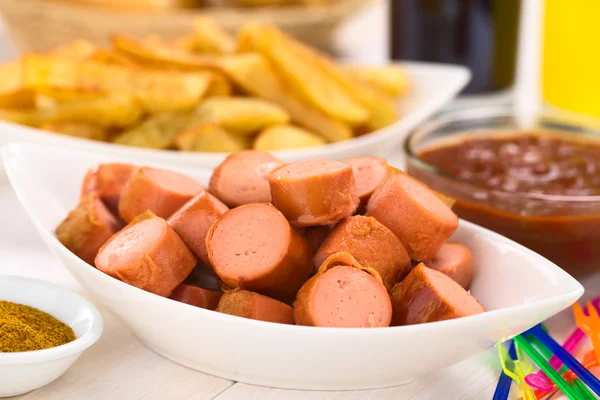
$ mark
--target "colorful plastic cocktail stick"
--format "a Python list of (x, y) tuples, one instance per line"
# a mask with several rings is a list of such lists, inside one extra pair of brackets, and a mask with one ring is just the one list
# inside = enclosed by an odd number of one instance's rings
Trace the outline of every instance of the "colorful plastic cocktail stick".
[[(518, 355), (521, 348), (532, 359), (557, 385), (569, 399), (576, 400), (583, 399), (574, 388), (564, 380), (558, 372), (552, 368), (545, 359), (529, 342), (524, 336), (518, 336), (513, 339), (517, 345), (517, 353)], [(525, 395), (522, 397), (526, 400), (530, 399)], [(531, 391), (530, 385), (526, 385), (529, 389)], [(535, 397), (532, 392), (532, 397), (535, 398)]]
[[(525, 379), (528, 384), (534, 388), (543, 391), (550, 392), (554, 384), (541, 369), (537, 373), (529, 375)], [(563, 348), (570, 353), (571, 353), (572, 355), (586, 335), (581, 329), (576, 328), (566, 341), (563, 344)], [(563, 365), (557, 357), (553, 355), (549, 362), (552, 367), (557, 370)], [(600, 306), (600, 296), (598, 296), (591, 300), (597, 310)], [(587, 309), (583, 312), (587, 313)]]
[(516, 355), (516, 359), (511, 358), (503, 344), (498, 346), (499, 357), (503, 368), (504, 373), (514, 380), (517, 384), (525, 400), (535, 400), (535, 397), (531, 388), (528, 384), (526, 384), (524, 379), (526, 375), (533, 372), (534, 370), (533, 366), (527, 357), (523, 355), (522, 351), (519, 348), (518, 343), (515, 339)]
[[(508, 398), (512, 382), (512, 379), (506, 374), (502, 370), (499, 380), (492, 400), (507, 400)], [(515, 346), (514, 341), (510, 341), (510, 346), (508, 354), (511, 359), (515, 359), (517, 358)], [(499, 344), (498, 346), (504, 347), (504, 344)], [(501, 358), (502, 361), (502, 355)]]
[(587, 305), (587, 310), (589, 315), (585, 315), (581, 307), (578, 303), (575, 303), (573, 307), (574, 314), (577, 325), (591, 340), (597, 358), (600, 359), (600, 317), (597, 311), (590, 301)]
[[(536, 349), (547, 359), (551, 359), (553, 356), (552, 352), (549, 350), (538, 340), (534, 336), (528, 335), (527, 338), (534, 347)], [(568, 382), (572, 381), (576, 388), (581, 394), (583, 398), (594, 399), (593, 395), (585, 385), (575, 376), (571, 380), (564, 379)], [(549, 393), (557, 388), (555, 384), (545, 375), (543, 376), (550, 381), (551, 385), (548, 389), (540, 391), (542, 392)], [(563, 374), (563, 379), (568, 370), (564, 365), (560, 370), (559, 373)], [(538, 392), (534, 391), (537, 396)], [(528, 375), (529, 377), (533, 375)], [(526, 379), (527, 382), (527, 376)]]
[[(536, 337), (545, 346), (551, 351), (591, 389), (595, 394), (600, 395), (600, 381), (589, 371), (580, 364), (572, 355), (567, 352), (538, 325), (525, 332), (526, 334), (530, 334)], [(555, 370), (552, 369), (553, 374), (557, 374)], [(545, 371), (547, 375), (549, 371)]]
[[(591, 350), (585, 354), (583, 359), (582, 364), (588, 370), (593, 368), (600, 367), (600, 363), (599, 363), (593, 350)], [(562, 374), (563, 379), (568, 382), (579, 381), (580, 385), (585, 387), (585, 388), (589, 393), (589, 390), (577, 377), (572, 371), (568, 370)], [(559, 389), (555, 384), (552, 389), (553, 390), (548, 391), (534, 390), (534, 393), (538, 400), (540, 400), (548, 396), (552, 392), (553, 392)], [(566, 370), (566, 367), (562, 368)], [(523, 398), (518, 399), (523, 400)]]

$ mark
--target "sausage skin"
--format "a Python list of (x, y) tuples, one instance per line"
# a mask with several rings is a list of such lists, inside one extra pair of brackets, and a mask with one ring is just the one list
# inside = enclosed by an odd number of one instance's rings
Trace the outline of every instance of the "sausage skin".
[(271, 172), (268, 179), (271, 191), (273, 205), (281, 211), (294, 227), (303, 227), (334, 224), (343, 218), (352, 215), (356, 210), (359, 204), (352, 168), (348, 163), (324, 159), (311, 159), (285, 165)]
[(184, 281), (194, 268), (197, 262), (196, 257), (164, 219), (157, 216), (140, 220), (130, 224), (113, 236), (100, 250), (95, 260), (96, 267), (103, 272), (128, 284), (164, 297), (170, 296), (175, 288)]
[(199, 183), (191, 178), (179, 173), (148, 167), (140, 167), (134, 172), (122, 191), (118, 207), (119, 213), (124, 220), (129, 223), (137, 216), (148, 210), (162, 218), (167, 218), (204, 188)]
[(81, 192), (82, 197), (88, 193), (97, 192), (106, 205), (112, 210), (117, 210), (120, 196), (125, 186), (132, 175), (136, 168), (134, 165), (121, 163), (105, 163), (99, 165), (94, 169), (89, 170), (85, 177)]
[(464, 289), (468, 290), (471, 284), (474, 274), (474, 268), (472, 256), (468, 247), (461, 243), (455, 242), (446, 242), (441, 248), (437, 255), (432, 261), (425, 263), (427, 267), (437, 270), (445, 274), (461, 285)]
[(206, 191), (201, 191), (172, 215), (167, 221), (175, 231), (201, 261), (208, 266), (209, 264), (208, 254), (206, 248), (206, 237), (209, 230), (218, 217), (230, 209), (226, 205)]
[(356, 184), (356, 191), (362, 205), (366, 205), (371, 195), (377, 187), (386, 178), (388, 171), (388, 165), (385, 159), (374, 157), (358, 157), (344, 160), (352, 166), (352, 168)]
[(211, 310), (215, 310), (222, 295), (222, 292), (213, 291), (198, 287), (185, 284), (181, 284), (175, 288), (170, 297), (171, 299), (194, 306)]
[(209, 183), (209, 191), (230, 207), (235, 207), (246, 204), (255, 203), (267, 203), (271, 201), (271, 194), (267, 178), (271, 171), (283, 165), (283, 162), (277, 159), (267, 152), (251, 150), (245, 150), (228, 156), (214, 171)]
[(393, 308), (393, 314), (392, 325), (410, 325), (459, 318), (484, 312), (483, 306), (456, 282), (441, 272), (427, 267), (422, 262), (412, 270), (403, 281), (394, 286), (390, 294)]
[(311, 248), (306, 240), (292, 228), (281, 212), (271, 205), (264, 204), (248, 204), (232, 209), (220, 216), (210, 229), (206, 239), (209, 260), (215, 272), (227, 287), (251, 290), (281, 300), (286, 300), (293, 296), (313, 271)]
[(371, 268), (378, 272), (382, 279), (387, 290), (391, 290), (393, 286), (407, 274), (411, 266), (411, 261), (406, 250), (400, 241), (389, 229), (372, 217), (358, 216), (350, 216), (339, 222), (323, 243), (313, 259), (317, 268), (331, 255), (340, 252), (346, 252), (351, 254), (360, 265)]
[(420, 261), (431, 261), (458, 226), (458, 218), (426, 185), (403, 173), (391, 173), (375, 191), (368, 202), (366, 215), (373, 217), (391, 230), (400, 240), (412, 259)]
[(288, 305), (272, 298), (250, 291), (236, 289), (223, 294), (215, 311), (240, 317), (263, 321), (286, 324), (294, 324), (292, 308)]
[(82, 197), (79, 203), (56, 228), (55, 232), (60, 242), (77, 256), (89, 264), (94, 265), (94, 260), (100, 248), (105, 244), (118, 229), (118, 223), (116, 219), (106, 207), (97, 193), (93, 192)]
[(317, 273), (302, 286), (293, 305), (296, 325), (331, 327), (382, 327), (389, 326), (392, 318), (392, 307), (389, 295), (379, 275), (375, 270), (361, 266), (349, 253), (335, 253), (322, 264)]

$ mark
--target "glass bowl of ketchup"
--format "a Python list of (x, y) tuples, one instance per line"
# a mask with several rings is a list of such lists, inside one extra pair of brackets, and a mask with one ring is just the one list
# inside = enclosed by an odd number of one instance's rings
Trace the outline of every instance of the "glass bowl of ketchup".
[(531, 119), (520, 118), (512, 108), (467, 108), (466, 109), (442, 114), (415, 131), (406, 139), (407, 172), (436, 190), (457, 199), (453, 209), (460, 217), (497, 232), (518, 242), (544, 256), (574, 276), (580, 278), (600, 270), (600, 132), (588, 128), (590, 119), (582, 120), (546, 109)]

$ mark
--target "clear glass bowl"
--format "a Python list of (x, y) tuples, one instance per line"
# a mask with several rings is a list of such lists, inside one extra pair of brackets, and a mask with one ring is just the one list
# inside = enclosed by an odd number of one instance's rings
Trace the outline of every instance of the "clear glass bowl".
[(455, 141), (467, 136), (499, 134), (522, 131), (532, 132), (539, 131), (593, 142), (600, 145), (600, 133), (588, 127), (596, 122), (588, 118), (578, 121), (574, 116), (547, 110), (527, 121), (515, 114), (512, 108), (501, 107), (497, 108), (473, 108), (443, 114), (432, 120), (406, 138), (405, 146), (408, 173), (444, 194), (454, 197), (457, 201), (453, 209), (460, 217), (497, 232), (516, 241), (546, 257), (574, 276), (581, 278), (600, 269), (600, 196), (563, 196), (503, 191), (472, 183), (447, 174), (419, 158), (422, 151), (450, 141)]

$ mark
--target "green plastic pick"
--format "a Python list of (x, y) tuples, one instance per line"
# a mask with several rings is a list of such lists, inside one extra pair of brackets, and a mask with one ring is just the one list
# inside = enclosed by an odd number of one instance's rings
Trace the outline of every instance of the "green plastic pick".
[[(538, 365), (568, 398), (574, 400), (580, 400), (581, 397), (575, 388), (567, 383), (557, 371), (553, 369), (541, 354), (529, 343), (525, 337), (519, 335), (513, 339), (517, 345), (517, 349), (521, 349), (532, 359), (534, 363)], [(529, 400), (524, 394), (524, 399)], [(516, 354), (519, 354), (518, 350)], [(524, 381), (524, 375), (523, 377), (523, 383)], [(530, 386), (524, 384), (528, 387)]]

